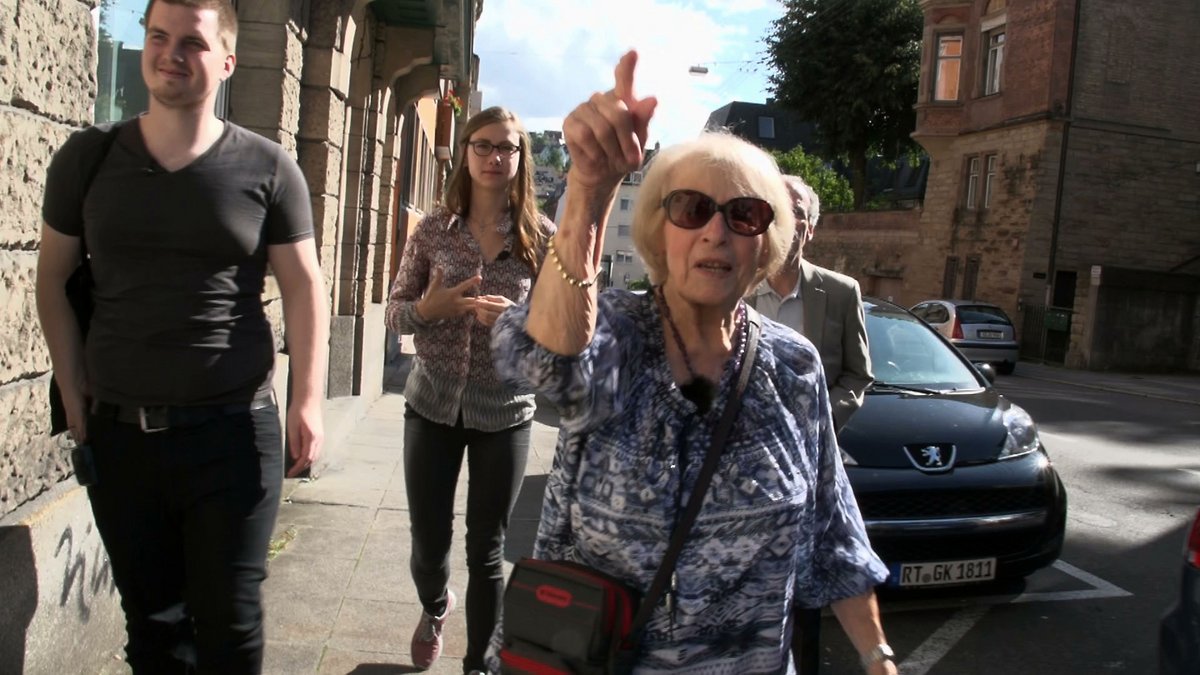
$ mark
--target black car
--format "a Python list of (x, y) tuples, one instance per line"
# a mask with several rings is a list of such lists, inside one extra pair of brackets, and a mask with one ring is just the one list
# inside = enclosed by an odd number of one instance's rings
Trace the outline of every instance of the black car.
[(1159, 654), (1161, 675), (1193, 675), (1200, 672), (1200, 511), (1190, 525), (1185, 543), (1182, 570), (1182, 583), (1179, 601), (1173, 605), (1163, 618), (1160, 627)]
[(1039, 437), (1036, 425), (1029, 414), (993, 389), (991, 367), (972, 365), (933, 329), (899, 306), (867, 297), (864, 304), (875, 383), (867, 390), (865, 403), (839, 434), (843, 458), (874, 549), (891, 569), (888, 586), (907, 588), (967, 584), (1022, 577), (1057, 560), (1063, 546), (1067, 505), (1066, 491)]

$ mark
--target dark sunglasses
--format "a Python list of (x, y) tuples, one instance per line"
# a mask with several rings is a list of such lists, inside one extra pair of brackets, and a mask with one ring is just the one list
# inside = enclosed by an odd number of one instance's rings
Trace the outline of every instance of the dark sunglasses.
[(744, 236), (755, 236), (764, 233), (774, 219), (774, 211), (769, 203), (761, 199), (753, 197), (738, 197), (721, 204), (703, 193), (693, 190), (684, 189), (673, 191), (667, 195), (662, 204), (669, 221), (682, 229), (698, 229), (704, 227), (717, 212), (724, 214), (726, 224), (733, 233)]

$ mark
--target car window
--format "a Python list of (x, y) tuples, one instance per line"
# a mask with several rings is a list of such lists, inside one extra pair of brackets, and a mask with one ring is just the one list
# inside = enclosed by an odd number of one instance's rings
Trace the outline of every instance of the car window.
[(964, 361), (927, 326), (908, 313), (874, 305), (867, 314), (867, 331), (873, 370), (878, 383), (946, 390), (977, 389), (981, 386), (974, 373)]
[(966, 324), (982, 324), (1011, 325), (1011, 322), (1002, 309), (992, 306), (970, 305), (958, 306), (958, 312), (961, 323)]
[(945, 306), (939, 303), (928, 303), (922, 306), (922, 312), (918, 313), (914, 312), (919, 317), (930, 323), (937, 324), (945, 323), (949, 321), (949, 313)]

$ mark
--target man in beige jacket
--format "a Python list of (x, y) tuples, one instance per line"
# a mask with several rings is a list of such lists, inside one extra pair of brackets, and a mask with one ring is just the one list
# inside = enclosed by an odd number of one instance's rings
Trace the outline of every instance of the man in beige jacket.
[(789, 259), (775, 276), (763, 282), (747, 298), (748, 302), (766, 316), (793, 328), (809, 339), (821, 354), (826, 376), (836, 429), (840, 431), (855, 411), (862, 405), (864, 393), (873, 379), (859, 283), (850, 277), (813, 264), (803, 259), (803, 246), (812, 239), (819, 212), (819, 199), (814, 191), (797, 176), (787, 176), (786, 181), (793, 197), (793, 208), (797, 223), (796, 238)]

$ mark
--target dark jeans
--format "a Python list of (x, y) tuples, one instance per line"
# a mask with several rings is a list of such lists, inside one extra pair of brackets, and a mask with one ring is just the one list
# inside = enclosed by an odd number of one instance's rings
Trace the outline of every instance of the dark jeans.
[(819, 672), (820, 658), (820, 647), (821, 609), (815, 609), (796, 607), (793, 611), (793, 628), (792, 653), (795, 666), (798, 675), (815, 675)]
[(260, 586), (266, 575), (266, 554), (279, 506), (282, 477), (282, 447), (278, 408), (273, 405), (259, 410), (223, 416), (193, 427), (144, 434), (138, 426), (91, 415), (88, 435), (95, 454), (97, 483), (88, 489), (94, 517), (108, 554), (126, 618), (128, 662), (135, 673), (260, 673), (262, 666), (264, 639)]
[(461, 420), (454, 427), (431, 422), (406, 406), (405, 417), (405, 478), (411, 522), (412, 542), (411, 572), (424, 610), (435, 617), (445, 610), (455, 491), (465, 449), (467, 453), (469, 476), (466, 516), (466, 558), (469, 575), (466, 596), (467, 649), (463, 664), (464, 673), (473, 669), (486, 670), (483, 658), (498, 617), (504, 588), (503, 561), (505, 530), (523, 479), (530, 441), (531, 421), (495, 433), (463, 428)]

